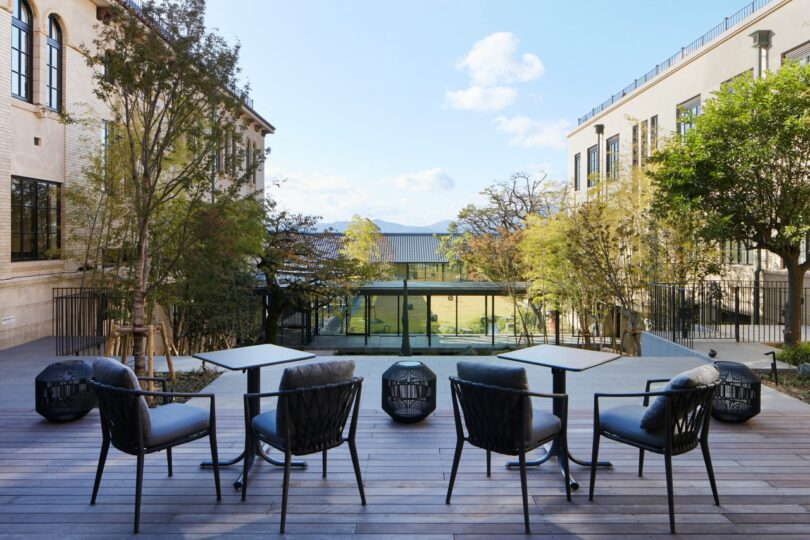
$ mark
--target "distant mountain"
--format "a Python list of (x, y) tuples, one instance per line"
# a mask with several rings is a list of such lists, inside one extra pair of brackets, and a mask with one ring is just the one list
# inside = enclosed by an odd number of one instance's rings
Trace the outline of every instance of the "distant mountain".
[[(443, 220), (427, 226), (412, 226), (376, 219), (371, 220), (378, 226), (383, 233), (446, 233), (451, 220)], [(333, 222), (323, 222), (318, 224), (318, 230), (325, 230), (329, 228), (339, 232), (344, 232), (350, 221), (335, 221)]]

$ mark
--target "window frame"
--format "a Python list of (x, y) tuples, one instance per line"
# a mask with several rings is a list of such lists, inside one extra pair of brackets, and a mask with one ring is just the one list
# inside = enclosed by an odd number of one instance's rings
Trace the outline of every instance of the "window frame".
[(574, 166), (573, 164), (574, 172), (574, 177), (573, 175), (574, 183), (574, 191), (579, 191), (581, 187), (581, 153), (576, 153), (574, 157)]
[(632, 165), (637, 167), (640, 163), (640, 157), (639, 138), (640, 128), (639, 123), (635, 123), (632, 127)]
[(593, 187), (598, 183), (599, 163), (599, 145), (593, 145), (587, 149), (587, 188)]
[[(11, 262), (16, 262), (57, 260), (61, 259), (62, 207), (62, 183), (13, 175), (11, 179), (11, 243), (10, 248)], [(56, 187), (55, 205), (48, 204), (43, 206), (39, 200), (39, 186)], [(40, 252), (39, 246), (41, 234), (45, 235), (49, 244), (51, 236), (55, 239), (56, 247), (59, 253), (55, 256), (46, 256), (45, 252)], [(39, 230), (39, 214), (42, 209), (46, 212), (46, 231), (42, 234)], [(23, 201), (15, 204), (14, 185), (20, 182)], [(30, 184), (34, 184), (34, 200), (27, 203), (24, 199)], [(31, 236), (30, 251), (23, 251), (25, 235)], [(26, 208), (30, 210), (30, 225), (28, 230), (24, 228)], [(19, 219), (15, 233), (14, 208), (18, 209)], [(14, 239), (15, 235), (19, 237), (19, 250), (14, 252)], [(50, 221), (51, 210), (55, 210), (56, 224)]]
[[(63, 45), (63, 32), (60, 24), (54, 15), (48, 16), (48, 34), (46, 38), (47, 46), (47, 61), (48, 77), (46, 86), (47, 92), (47, 108), (61, 113), (63, 100), (63, 78), (64, 74)], [(54, 28), (57, 34), (55, 39), (53, 35)], [(53, 65), (54, 56), (56, 59), (56, 66)], [(55, 96), (55, 104), (53, 99)]]
[[(800, 65), (804, 65), (810, 62), (810, 40), (809, 40), (789, 50), (785, 51), (782, 55), (782, 63), (785, 63), (787, 61), (798, 61)], [(795, 55), (795, 52), (803, 50), (803, 49), (807, 49), (805, 52), (807, 56), (802, 56), (796, 57), (790, 55)]]
[(658, 142), (658, 115), (654, 115), (649, 119), (650, 125), (649, 123), (650, 150), (651, 154), (657, 150)]
[[(699, 94), (691, 98), (682, 102), (676, 106), (676, 131), (682, 138), (694, 125), (694, 118), (700, 115), (702, 108), (702, 104), (701, 95)], [(683, 121), (687, 115), (691, 115), (691, 121)]]
[[(12, 26), (11, 30), (12, 34), (11, 51), (12, 59), (10, 68), (12, 85), (11, 92), (12, 97), (16, 98), (29, 103), (33, 103), (33, 14), (31, 8), (25, 0), (14, 0), (11, 19)], [(14, 80), (16, 79), (19, 90), (25, 93), (14, 93)], [(21, 17), (24, 13), (27, 17), (27, 23), (14, 14), (19, 11)], [(14, 47), (15, 32), (18, 37), (18, 48)], [(14, 70), (14, 59), (17, 54), (17, 71)], [(25, 52), (20, 48), (25, 39)]]
[(605, 177), (608, 179), (617, 179), (619, 175), (619, 163), (620, 141), (620, 134), (615, 134), (605, 140)]

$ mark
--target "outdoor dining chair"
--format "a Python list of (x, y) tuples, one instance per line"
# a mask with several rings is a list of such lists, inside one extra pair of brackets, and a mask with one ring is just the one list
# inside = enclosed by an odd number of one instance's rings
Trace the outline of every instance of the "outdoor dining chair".
[[(246, 452), (251, 451), (257, 440), (285, 453), (284, 465), (280, 533), (285, 532), (292, 455), (300, 456), (322, 452), (323, 478), (327, 477), (327, 451), (348, 442), (349, 449), (362, 504), (366, 503), (355, 440), (363, 377), (353, 377), (355, 363), (350, 360), (308, 364), (284, 369), (278, 392), (245, 394)], [(277, 397), (277, 408), (250, 418), (250, 400)], [(242, 489), (242, 501), (246, 499), (249, 469), (246, 462), (243, 472)], [(343, 435), (350, 414), (351, 418), (347, 437)]]
[[(675, 524), (672, 461), (672, 457), (689, 452), (700, 445), (716, 506), (720, 504), (711, 461), (708, 440), (713, 395), (719, 379), (719, 372), (714, 366), (706, 365), (681, 373), (672, 379), (659, 379), (647, 381), (645, 393), (597, 393), (594, 397), (594, 430), (590, 478), (589, 499), (593, 501), (600, 436), (639, 448), (639, 460), (638, 475), (642, 477), (645, 451), (664, 454), (670, 527), (671, 532), (675, 534)], [(628, 398), (643, 397), (643, 405), (626, 404), (600, 411), (600, 400), (604, 398)], [(669, 382), (661, 391), (651, 391), (651, 384)], [(649, 406), (649, 397), (656, 397), (655, 401)]]
[[(458, 377), (450, 377), (451, 392), (457, 437), (456, 447), (445, 504), (449, 505), (465, 441), (486, 451), (487, 476), (491, 476), (491, 452), (518, 457), (524, 513), (525, 533), (530, 534), (526, 464), (526, 453), (531, 451), (559, 437), (566, 438), (567, 416), (567, 395), (534, 393), (529, 391), (525, 368), (468, 362), (458, 362), (457, 367)], [(555, 399), (561, 402), (562, 418), (541, 410), (532, 408), (531, 397)], [(571, 501), (570, 480), (567, 456), (563, 455), (559, 460), (565, 476), (566, 498)]]
[[(139, 527), (145, 455), (163, 450), (167, 453), (168, 476), (172, 476), (172, 447), (209, 436), (211, 453), (214, 464), (214, 476), (217, 500), (221, 500), (220, 478), (218, 465), (215, 420), (215, 400), (213, 394), (165, 392), (165, 381), (152, 377), (136, 377), (132, 370), (118, 361), (106, 358), (97, 358), (93, 364), (93, 377), (90, 381), (97, 399), (100, 413), (102, 433), (102, 445), (90, 505), (95, 504), (110, 444), (122, 452), (137, 456), (134, 532), (139, 533)], [(177, 397), (210, 399), (208, 410), (191, 405), (167, 402)], [(163, 381), (163, 392), (148, 392), (141, 389), (139, 381)], [(163, 398), (165, 405), (149, 409), (145, 397)]]

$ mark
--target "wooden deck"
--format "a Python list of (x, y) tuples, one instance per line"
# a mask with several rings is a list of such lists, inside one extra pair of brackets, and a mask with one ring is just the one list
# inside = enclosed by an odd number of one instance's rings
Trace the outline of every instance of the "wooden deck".
[[(518, 473), (504, 469), (505, 457), (493, 457), (493, 478), (486, 478), (484, 451), (466, 447), (451, 506), (443, 504), (455, 440), (451, 411), (442, 410), (420, 425), (394, 425), (382, 411), (363, 409), (357, 438), (369, 506), (361, 507), (346, 447), (330, 452), (329, 478), (322, 481), (319, 455), (311, 456), (309, 470), (293, 472), (286, 537), (462, 538), (524, 536)], [(89, 501), (100, 441), (97, 411), (78, 422), (60, 425), (44, 423), (33, 411), (0, 410), (0, 537), (120, 537), (129, 535), (132, 527), (135, 459), (111, 450), (97, 505), (90, 507)], [(795, 412), (765, 413), (742, 427), (714, 422), (710, 439), (722, 505), (715, 508), (699, 451), (674, 459), (678, 535), (705, 538), (730, 535), (752, 538), (810, 538), (810, 413)], [(637, 451), (603, 440), (601, 456), (614, 462), (615, 469), (599, 471), (595, 502), (587, 501), (587, 470), (577, 466), (571, 468), (582, 486), (567, 503), (558, 469), (550, 463), (529, 473), (532, 531), (543, 538), (624, 538), (628, 536), (669, 538), (663, 462), (659, 456), (648, 457), (643, 479), (636, 476)], [(244, 504), (230, 485), (238, 473), (235, 468), (223, 469), (223, 501), (216, 503), (211, 472), (201, 470), (197, 464), (209, 455), (206, 439), (174, 450), (174, 478), (167, 478), (163, 454), (147, 456), (141, 537), (162, 536), (209, 538), (221, 536), (277, 535), (281, 488), (281, 471), (263, 463), (254, 475)], [(220, 456), (227, 457), (240, 451), (242, 432), (241, 410), (218, 410)], [(572, 412), (570, 438), (572, 451), (583, 457), (590, 451), (591, 417), (587, 411)]]

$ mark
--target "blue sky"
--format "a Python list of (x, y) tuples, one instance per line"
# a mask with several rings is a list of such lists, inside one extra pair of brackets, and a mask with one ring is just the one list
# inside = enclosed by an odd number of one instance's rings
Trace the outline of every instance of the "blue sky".
[(608, 2), (593, 0), (410, 0), (406, 1), (208, 0), (208, 22), (229, 40), (242, 44), (241, 66), (257, 108), (278, 130), (265, 140), (272, 151), (266, 166), (268, 180), (286, 179), (281, 188), (269, 192), (285, 207), (331, 220), (347, 219), (355, 214), (413, 225), (424, 225), (453, 217), (486, 186), (519, 170), (564, 180), (566, 171), (565, 134), (580, 116), (744, 5), (742, 0), (615, 0)]

